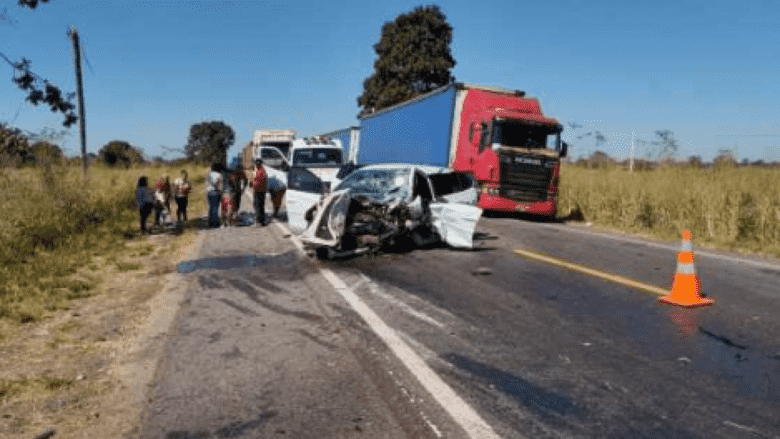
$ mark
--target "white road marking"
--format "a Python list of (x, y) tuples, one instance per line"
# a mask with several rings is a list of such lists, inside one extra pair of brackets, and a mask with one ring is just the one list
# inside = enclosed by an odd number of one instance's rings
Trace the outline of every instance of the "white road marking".
[[(620, 241), (628, 242), (678, 252), (680, 245), (671, 245), (639, 240), (589, 231), (580, 230), (575, 226), (564, 226), (538, 223), (540, 226), (559, 230), (563, 230), (581, 234), (595, 236)], [(780, 270), (780, 264), (765, 263), (737, 257), (727, 256), (709, 252), (700, 248), (694, 248), (695, 256), (703, 256), (730, 262), (736, 262), (768, 269), (773, 270)]]
[[(428, 307), (441, 314), (446, 317), (450, 318), (454, 321), (458, 321), (460, 319), (450, 312), (435, 305), (434, 305), (415, 295), (408, 293), (402, 289), (397, 287), (390, 287), (395, 291), (403, 295), (420, 304)], [(361, 273), (361, 276), (365, 277), (366, 276)]]
[[(487, 423), (451, 388), (406, 344), (402, 341), (395, 331), (391, 328), (358, 297), (351, 290), (342, 280), (326, 267), (318, 267), (321, 273), (393, 352), (398, 358), (451, 417), (467, 434), (471, 439), (499, 439), (499, 437)], [(290, 233), (286, 226), (280, 223), (275, 223), (283, 233)], [(295, 236), (290, 237), (302, 251), (303, 247)]]
[(380, 286), (370, 280), (361, 273), (362, 282), (368, 284), (368, 288), (371, 293), (388, 301), (397, 306), (409, 314), (425, 322), (443, 329), (446, 326), (426, 314), (416, 310), (404, 302), (399, 300), (392, 296), (382, 291)]

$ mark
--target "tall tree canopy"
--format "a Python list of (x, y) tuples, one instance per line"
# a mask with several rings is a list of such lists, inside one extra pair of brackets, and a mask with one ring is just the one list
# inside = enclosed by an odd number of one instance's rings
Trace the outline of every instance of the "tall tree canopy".
[(117, 140), (113, 140), (101, 148), (98, 152), (98, 156), (102, 162), (109, 166), (122, 166), (127, 168), (134, 163), (141, 163), (144, 161), (142, 152), (138, 148), (134, 147), (125, 141)]
[(436, 5), (417, 6), (413, 11), (399, 15), (393, 22), (387, 22), (383, 25), (380, 40), (373, 47), (378, 56), (374, 64), (374, 73), (363, 82), (364, 92), (356, 101), (361, 109), (359, 117), (405, 101), (449, 83), (455, 79), (450, 72), (455, 65), (450, 49), (453, 32), (452, 26), (446, 21), (446, 17)]
[(227, 151), (233, 144), (235, 140), (235, 134), (232, 128), (221, 121), (212, 121), (192, 125), (185, 150), (188, 159), (198, 162), (205, 163), (213, 163), (217, 162), (227, 166)]

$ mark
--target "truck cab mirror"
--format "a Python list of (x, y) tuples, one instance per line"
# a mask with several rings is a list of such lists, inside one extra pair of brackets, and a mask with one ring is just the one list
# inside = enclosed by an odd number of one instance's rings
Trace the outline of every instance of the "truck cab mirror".
[(563, 158), (567, 156), (568, 149), (568, 145), (565, 141), (561, 141), (561, 146), (560, 157)]

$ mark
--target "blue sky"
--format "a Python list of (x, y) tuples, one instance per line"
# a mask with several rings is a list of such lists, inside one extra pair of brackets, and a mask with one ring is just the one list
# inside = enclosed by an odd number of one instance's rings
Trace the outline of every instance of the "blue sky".
[[(426, 2), (407, 1), (373, 2), (364, 0), (271, 2), (267, 1), (108, 1), (52, 0), (33, 11), (19, 7), (16, 0), (1, 0), (0, 51), (11, 59), (30, 58), (34, 72), (69, 91), (76, 90), (71, 45), (66, 33), (72, 23), (79, 30), (85, 55), (84, 80), (88, 152), (96, 152), (111, 139), (125, 140), (142, 149), (148, 158), (164, 154), (159, 145), (182, 149), (192, 123), (221, 119), (235, 130), (237, 139), (228, 156), (234, 156), (259, 128), (294, 128), (301, 137), (355, 125), (363, 79), (372, 74), (375, 57), (372, 45), (378, 41), (382, 24)], [(458, 81), (521, 89), (540, 99), (544, 112), (565, 124), (574, 121), (584, 126), (579, 133), (600, 129), (609, 141), (599, 148), (620, 159), (629, 156), (632, 137), (652, 141), (656, 130), (671, 129), (679, 142), (679, 156), (699, 155), (710, 161), (722, 147), (736, 150), (738, 158), (780, 160), (780, 27), (780, 9), (776, 0), (659, 0), (648, 2), (565, 0), (538, 1), (438, 1), (454, 31), (452, 51), (457, 64), (452, 72)], [(63, 116), (24, 103), (25, 94), (11, 82), (12, 68), (2, 61), (0, 80), (0, 120), (30, 131), (60, 126)], [(80, 152), (78, 129), (60, 144), (70, 156)], [(585, 139), (574, 144), (573, 157), (594, 152), (593, 140)], [(567, 126), (563, 138), (574, 140)]]

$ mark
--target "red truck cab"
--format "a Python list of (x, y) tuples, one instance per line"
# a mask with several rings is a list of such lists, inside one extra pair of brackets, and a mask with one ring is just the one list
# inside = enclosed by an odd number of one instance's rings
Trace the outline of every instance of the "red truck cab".
[(524, 98), (524, 92), (507, 93), (504, 89), (494, 91), (484, 87), (476, 88), (465, 88), (457, 97), (456, 106), (462, 107), (454, 113), (460, 117), (453, 121), (453, 143), (458, 146), (451, 149), (452, 170), (471, 173), (480, 184), (480, 195), (478, 206), (486, 210), (517, 211), (549, 216), (557, 214), (557, 201), (560, 160), (566, 153), (566, 145), (561, 142), (560, 136), (563, 126), (555, 119), (544, 116), (537, 98)]

